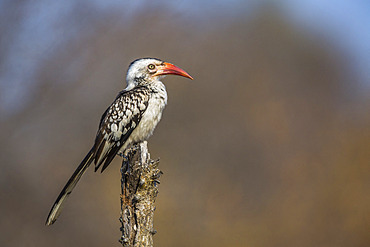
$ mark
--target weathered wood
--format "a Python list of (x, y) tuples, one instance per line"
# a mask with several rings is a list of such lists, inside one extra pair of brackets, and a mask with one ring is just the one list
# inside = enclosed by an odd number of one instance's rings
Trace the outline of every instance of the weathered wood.
[(156, 232), (153, 228), (153, 220), (155, 207), (154, 205), (158, 192), (159, 177), (162, 173), (158, 168), (159, 160), (154, 161), (150, 159), (150, 155), (147, 146), (147, 142), (145, 141), (132, 148), (126, 152), (126, 156), (122, 162), (121, 173), (121, 216), (120, 218), (122, 235), (120, 239), (121, 244), (125, 247), (133, 247), (140, 246), (149, 247), (153, 246), (153, 236)]

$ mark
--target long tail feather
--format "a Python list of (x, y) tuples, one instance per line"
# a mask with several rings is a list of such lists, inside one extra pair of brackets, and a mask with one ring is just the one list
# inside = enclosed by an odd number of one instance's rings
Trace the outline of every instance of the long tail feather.
[(59, 195), (52, 208), (48, 216), (46, 221), (46, 225), (50, 225), (54, 223), (57, 219), (61, 212), (63, 203), (68, 197), (69, 195), (72, 191), (81, 177), (85, 172), (93, 160), (94, 148), (92, 148), (77, 168)]

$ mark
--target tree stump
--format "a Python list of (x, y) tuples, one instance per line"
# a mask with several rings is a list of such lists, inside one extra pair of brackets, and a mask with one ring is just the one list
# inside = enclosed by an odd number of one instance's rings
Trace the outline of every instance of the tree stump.
[(151, 160), (146, 141), (145, 141), (126, 151), (126, 154), (123, 160), (121, 170), (121, 214), (120, 218), (122, 235), (119, 242), (125, 247), (132, 247), (141, 246), (149, 247), (153, 246), (153, 236), (156, 232), (153, 227), (153, 220), (155, 208), (154, 204), (158, 193), (159, 178), (162, 173), (158, 168), (159, 160)]

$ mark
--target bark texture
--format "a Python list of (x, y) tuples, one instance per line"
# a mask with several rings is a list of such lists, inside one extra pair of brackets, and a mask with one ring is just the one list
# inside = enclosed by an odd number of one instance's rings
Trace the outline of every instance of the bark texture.
[(127, 247), (145, 246), (146, 247), (153, 246), (153, 236), (155, 233), (153, 226), (153, 220), (155, 208), (154, 204), (158, 193), (159, 178), (162, 173), (158, 168), (159, 160), (154, 161), (150, 159), (150, 155), (147, 146), (147, 142), (145, 141), (130, 149), (127, 153), (122, 163), (121, 172), (121, 214), (120, 218), (122, 235), (120, 239), (122, 246)]

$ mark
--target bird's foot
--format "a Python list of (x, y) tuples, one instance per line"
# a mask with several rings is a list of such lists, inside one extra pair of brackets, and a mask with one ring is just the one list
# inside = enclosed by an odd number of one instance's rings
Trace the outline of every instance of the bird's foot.
[(140, 147), (140, 145), (141, 144), (137, 143), (133, 145), (132, 144), (131, 150), (134, 152), (138, 151)]
[(129, 159), (130, 158), (123, 153), (121, 152), (116, 154), (121, 157), (122, 159), (123, 157), (124, 162), (127, 162)]

